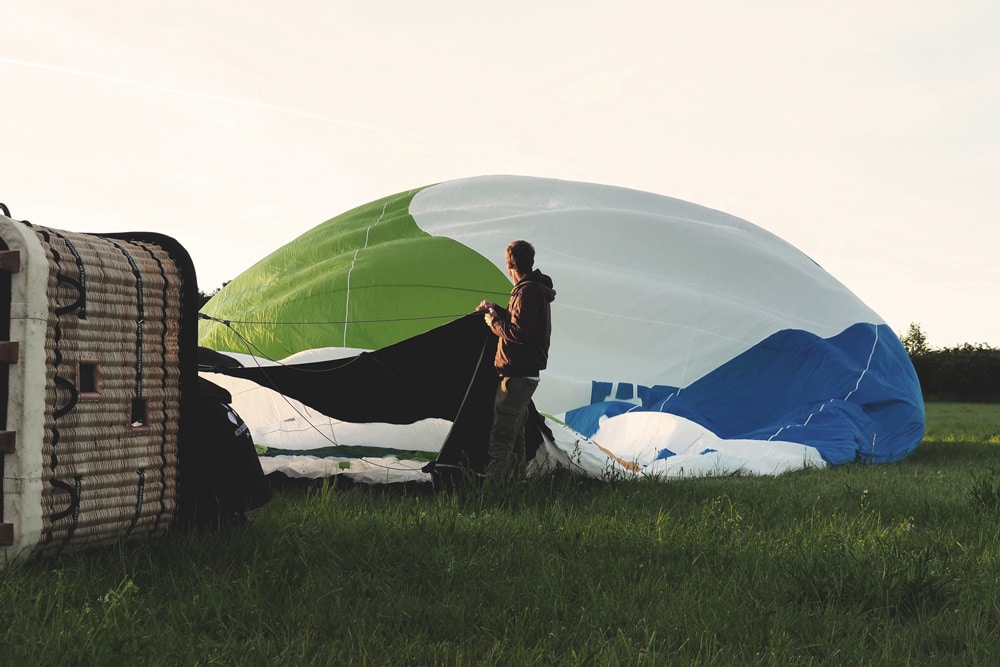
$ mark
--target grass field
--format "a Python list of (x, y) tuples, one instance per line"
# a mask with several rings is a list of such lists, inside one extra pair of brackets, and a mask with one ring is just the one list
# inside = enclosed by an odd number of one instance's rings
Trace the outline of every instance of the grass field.
[(582, 481), (564, 476), (530, 480), (505, 504), (489, 503), (473, 492), (437, 494), (314, 487), (282, 490), (246, 524), (220, 533), (184, 534), (10, 567), (0, 574), (0, 665), (216, 664), (253, 665), (705, 664), (710, 665), (995, 664), (1000, 642), (1000, 405), (929, 404), (927, 438), (913, 456), (898, 464), (810, 470), (775, 478), (732, 477), (651, 483)]

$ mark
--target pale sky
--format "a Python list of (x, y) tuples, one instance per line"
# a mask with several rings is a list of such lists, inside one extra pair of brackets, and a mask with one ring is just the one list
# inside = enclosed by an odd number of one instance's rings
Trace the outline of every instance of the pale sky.
[(76, 232), (153, 231), (173, 236), (191, 252), (202, 289), (210, 292), (277, 248), (338, 213), (383, 196), (445, 180), (488, 174), (519, 174), (617, 185), (684, 199), (744, 218), (795, 244), (878, 312), (898, 334), (919, 322), (933, 347), (983, 342), (1000, 347), (1000, 7), (996, 0), (838, 0), (826, 2), (714, 0), (504, 0), (282, 0), (0, 0), (0, 197), (16, 219)]

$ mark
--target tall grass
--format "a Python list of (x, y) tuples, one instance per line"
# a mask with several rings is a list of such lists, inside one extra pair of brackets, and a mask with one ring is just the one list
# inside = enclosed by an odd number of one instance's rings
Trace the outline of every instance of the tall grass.
[(270, 504), (252, 513), (253, 522), (218, 533), (185, 534), (23, 564), (0, 571), (0, 665), (210, 664), (243, 665), (408, 664), (993, 664), (1000, 653), (1000, 452), (989, 439), (1000, 431), (1000, 405), (968, 407), (950, 439), (941, 424), (956, 406), (928, 405), (928, 439), (913, 456), (897, 464), (804, 471), (776, 478), (735, 477), (657, 482), (595, 482), (561, 475), (530, 480), (501, 503), (469, 490), (446, 494), (315, 485), (281, 490)]

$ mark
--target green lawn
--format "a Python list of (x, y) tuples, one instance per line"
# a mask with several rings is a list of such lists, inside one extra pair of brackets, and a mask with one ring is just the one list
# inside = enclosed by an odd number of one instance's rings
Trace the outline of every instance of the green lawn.
[(950, 403), (928, 403), (925, 408), (927, 425), (924, 442), (975, 442), (985, 444), (1000, 444), (1000, 404)]
[(654, 482), (597, 482), (561, 476), (531, 480), (505, 503), (488, 502), (474, 492), (435, 494), (315, 487), (280, 490), (273, 501), (253, 514), (253, 522), (221, 533), (184, 534), (10, 567), (0, 574), (0, 665), (211, 664), (242, 665), (717, 664), (917, 664), (992, 665), (1000, 653), (1000, 454), (1000, 405), (930, 404), (926, 440), (910, 459), (894, 464), (809, 470), (774, 478), (735, 477)]

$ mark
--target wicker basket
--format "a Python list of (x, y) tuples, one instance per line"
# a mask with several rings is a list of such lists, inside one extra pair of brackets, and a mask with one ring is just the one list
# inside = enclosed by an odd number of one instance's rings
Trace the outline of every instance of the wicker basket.
[(179, 442), (182, 437), (182, 395), (192, 373), (184, 358), (192, 348), (195, 305), (186, 302), (197, 292), (189, 257), (172, 239), (155, 235), (91, 235), (52, 230), (0, 216), (0, 339), (6, 347), (0, 380), (4, 394), (0, 403), (0, 437), (3, 502), (0, 512), (0, 567), (10, 559), (50, 554), (142, 536), (160, 536), (171, 528), (177, 512)]

